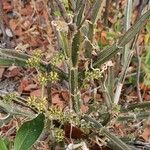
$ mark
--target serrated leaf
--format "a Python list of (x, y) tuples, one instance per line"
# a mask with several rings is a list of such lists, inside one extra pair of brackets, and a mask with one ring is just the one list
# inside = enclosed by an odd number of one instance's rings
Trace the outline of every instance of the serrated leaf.
[(42, 132), (43, 128), (44, 128), (44, 124), (45, 116), (43, 114), (39, 114), (36, 118), (30, 121), (25, 122), (20, 128), (17, 133), (16, 136), (14, 144), (14, 150), (28, 150), (36, 141)]

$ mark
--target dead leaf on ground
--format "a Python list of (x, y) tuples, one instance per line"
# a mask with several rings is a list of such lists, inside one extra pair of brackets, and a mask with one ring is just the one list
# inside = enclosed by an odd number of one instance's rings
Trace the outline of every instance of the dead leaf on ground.
[(9, 2), (6, 0), (4, 0), (0, 3), (3, 3), (3, 10), (7, 13), (13, 10), (13, 5)]
[(105, 31), (102, 31), (101, 34), (101, 38), (100, 38), (102, 45), (108, 45), (107, 34)]
[(38, 88), (38, 85), (36, 84), (30, 84), (24, 88), (24, 91), (30, 91)]
[[(71, 135), (71, 138), (78, 139), (85, 139), (87, 136), (82, 130), (72, 125), (72, 127), (70, 124), (66, 124), (64, 125), (65, 137), (70, 138)], [(71, 132), (73, 133), (70, 133)]]
[(5, 75), (7, 78), (10, 78), (18, 76), (18, 77), (21, 76), (21, 68), (20, 68), (16, 66), (12, 66), (8, 68), (8, 70)]
[(150, 101), (150, 94), (147, 94), (147, 92), (144, 96), (144, 100), (146, 101)]
[(29, 81), (26, 79), (24, 79), (20, 81), (20, 85), (18, 89), (19, 92), (23, 92), (28, 85), (29, 85)]
[(20, 12), (21, 15), (26, 16), (32, 16), (33, 12), (33, 7), (32, 9), (31, 5), (26, 5), (26, 7), (21, 9)]
[(90, 94), (84, 94), (86, 95), (82, 96), (82, 98), (85, 104), (87, 104), (92, 97), (93, 96), (88, 95)]
[(81, 107), (80, 111), (83, 113), (86, 113), (89, 109), (89, 107), (85, 105), (82, 104)]
[(64, 108), (64, 100), (63, 102), (62, 98), (60, 98), (59, 92), (58, 94), (53, 94), (52, 97), (52, 103), (55, 105), (59, 106), (60, 108)]
[(146, 142), (150, 142), (150, 124), (149, 122), (146, 126), (146, 127), (143, 132), (141, 136)]
[(62, 96), (62, 97), (65, 102), (69, 102), (69, 91), (67, 91), (63, 90), (62, 92), (61, 90), (60, 96)]
[(15, 31), (16, 27), (17, 29), (18, 24), (18, 20), (16, 19), (11, 19), (10, 21), (9, 19), (9, 24), (12, 30)]
[[(42, 89), (38, 89), (33, 91), (30, 93), (30, 97), (31, 96), (39, 97), (39, 99), (42, 95)], [(46, 89), (44, 95), (46, 96)]]

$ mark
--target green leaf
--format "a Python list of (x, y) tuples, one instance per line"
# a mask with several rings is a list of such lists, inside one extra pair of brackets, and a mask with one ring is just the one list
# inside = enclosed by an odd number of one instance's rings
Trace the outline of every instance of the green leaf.
[(7, 146), (4, 139), (0, 138), (0, 150), (8, 150)]
[(41, 134), (44, 127), (44, 123), (45, 117), (43, 114), (39, 114), (36, 118), (30, 121), (25, 122), (20, 128), (17, 133), (14, 144), (14, 150), (27, 150), (33, 145), (40, 135)]

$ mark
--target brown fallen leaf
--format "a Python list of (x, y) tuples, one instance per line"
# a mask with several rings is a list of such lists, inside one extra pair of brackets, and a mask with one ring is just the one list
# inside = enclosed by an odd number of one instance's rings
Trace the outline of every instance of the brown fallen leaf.
[(69, 92), (70, 91), (64, 90), (62, 91), (61, 91), (60, 95), (65, 102), (69, 102)]
[(86, 113), (89, 109), (89, 107), (85, 105), (81, 105), (81, 109), (79, 110), (83, 113)]
[(11, 19), (10, 21), (9, 19), (9, 24), (12, 30), (15, 31), (18, 25), (18, 20), (16, 19)]
[(104, 30), (103, 32), (102, 30), (100, 39), (102, 44), (103, 45), (108, 45), (107, 34)]
[(3, 4), (3, 10), (7, 13), (13, 10), (13, 5), (6, 0), (2, 0), (1, 4), (2, 2)]
[(150, 121), (146, 126), (141, 136), (139, 137), (142, 137), (146, 142), (150, 142)]
[(85, 139), (87, 136), (82, 130), (72, 125), (72, 127), (70, 124), (66, 124), (64, 125), (65, 137), (70, 138), (71, 135), (71, 138), (78, 139)]
[(22, 93), (29, 84), (29, 81), (26, 79), (24, 79), (20, 81), (20, 85), (18, 89), (18, 91)]
[(21, 69), (19, 67), (15, 66), (13, 66), (9, 67), (8, 71), (9, 69), (8, 77), (14, 77), (22, 75), (21, 74)]
[(60, 96), (59, 93), (57, 94), (53, 94), (52, 97), (52, 103), (55, 105), (59, 106), (60, 108), (64, 108), (64, 102)]
[(33, 12), (33, 7), (32, 9), (31, 5), (26, 5), (26, 7), (22, 8), (20, 11), (21, 15), (26, 16), (31, 16)]
[[(42, 89), (38, 89), (33, 91), (30, 93), (30, 97), (31, 96), (39, 97), (39, 99), (42, 95)], [(46, 89), (44, 95), (46, 96)]]
[(30, 84), (24, 88), (24, 91), (29, 91), (37, 89), (38, 85), (36, 84)]

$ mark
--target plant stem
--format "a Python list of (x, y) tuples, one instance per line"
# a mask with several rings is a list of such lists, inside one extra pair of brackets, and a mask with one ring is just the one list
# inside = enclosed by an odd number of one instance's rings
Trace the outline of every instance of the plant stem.
[(98, 55), (97, 59), (94, 61), (93, 66), (93, 67), (97, 67), (102, 64), (109, 60), (111, 58), (120, 51), (122, 50), (123, 46), (124, 46), (134, 38), (135, 36), (142, 28), (146, 23), (147, 21), (150, 17), (150, 10), (149, 10), (144, 14), (143, 14), (135, 24), (126, 32), (118, 42), (114, 44), (110, 47), (105, 49), (101, 52)]
[(79, 30), (74, 36), (73, 38), (71, 51), (70, 62), (70, 76), (69, 80), (71, 93), (72, 104), (71, 108), (73, 108), (73, 110), (77, 113), (81, 112), (80, 111), (80, 92), (78, 86), (78, 62), (80, 49), (80, 45), (81, 35)]
[(127, 116), (123, 115), (118, 117), (117, 120), (118, 121), (123, 121), (136, 120), (148, 119), (149, 115), (150, 117), (150, 112), (143, 112), (139, 113), (135, 114), (137, 113), (130, 114), (132, 115), (128, 114)]
[(141, 59), (139, 55), (139, 46), (137, 43), (136, 48), (136, 52), (138, 64), (137, 62), (137, 83), (136, 81), (137, 87), (137, 92), (139, 101), (142, 102), (143, 101), (140, 89), (140, 82), (139, 84), (140, 80), (140, 76), (141, 64)]
[[(51, 96), (52, 92), (51, 94), (52, 86), (52, 85), (51, 81), (48, 80), (47, 83), (47, 93), (48, 105), (48, 109), (52, 104), (52, 94)], [(52, 68), (50, 64), (47, 66), (47, 74), (49, 74), (52, 70)]]
[(132, 111), (137, 108), (138, 109), (150, 109), (150, 102), (149, 101), (147, 102), (143, 102), (132, 104), (129, 105), (129, 106), (122, 108), (121, 107), (121, 112), (125, 112)]
[(116, 145), (116, 147), (120, 148), (122, 150), (130, 150), (132, 149), (128, 146), (121, 140), (116, 136), (112, 134), (103, 126), (101, 126), (103, 125), (87, 115), (85, 115), (82, 117), (86, 120), (85, 121), (89, 122), (93, 125), (94, 125), (95, 128), (99, 130), (100, 134), (103, 134)]

